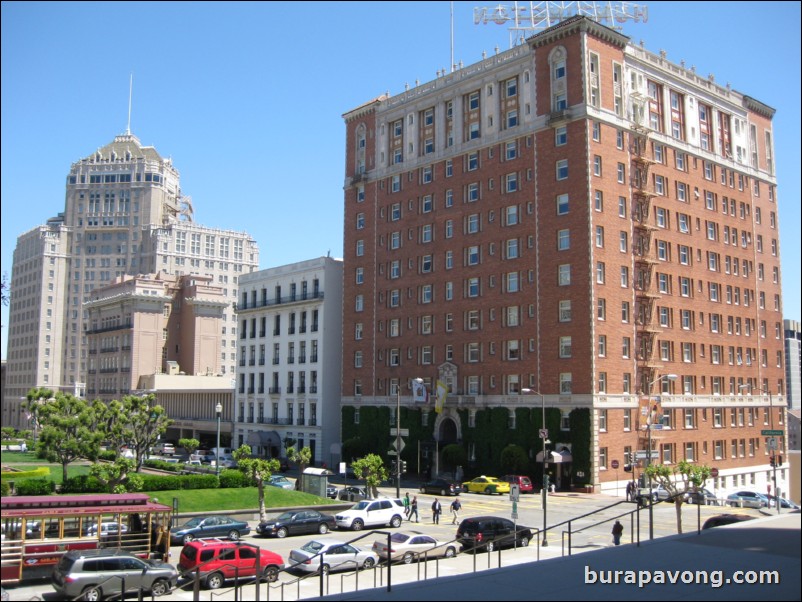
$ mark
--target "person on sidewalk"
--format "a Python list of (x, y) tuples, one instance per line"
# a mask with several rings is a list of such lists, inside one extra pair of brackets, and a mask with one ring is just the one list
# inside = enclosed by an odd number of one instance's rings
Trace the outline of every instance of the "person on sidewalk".
[(452, 525), (456, 524), (459, 519), (459, 512), (461, 509), (461, 503), (458, 495), (452, 502), (450, 506), (450, 510), (452, 515)]
[(620, 545), (621, 537), (623, 533), (624, 529), (623, 525), (617, 519), (612, 528), (613, 542), (616, 546)]
[(419, 522), (418, 507), (417, 496), (413, 496), (410, 505), (409, 519), (408, 517), (409, 522), (412, 522), (412, 516), (415, 515), (415, 522), (417, 523)]
[(441, 504), (437, 498), (435, 498), (432, 504), (432, 515), (434, 524), (439, 524), (439, 517), (442, 512), (442, 508)]
[(405, 518), (409, 519), (410, 507), (410, 499), (409, 494), (407, 491), (403, 500), (404, 510), (404, 514)]

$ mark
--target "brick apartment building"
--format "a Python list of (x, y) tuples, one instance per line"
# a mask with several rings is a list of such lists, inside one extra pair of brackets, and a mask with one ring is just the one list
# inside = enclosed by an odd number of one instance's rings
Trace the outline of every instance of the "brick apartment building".
[[(719, 468), (715, 488), (766, 487), (769, 477), (769, 443), (760, 430), (783, 428), (784, 384), (777, 185), (774, 170), (771, 107), (633, 44), (629, 38), (585, 17), (574, 17), (529, 38), (527, 42), (394, 96), (382, 96), (346, 113), (342, 436), (383, 453), (389, 447), (398, 403), (403, 427), (411, 431), (402, 457), (413, 467), (450, 471), (437, 452), (454, 442), (466, 449), (466, 475), (501, 469), (501, 452), (510, 442), (523, 447), (530, 459), (529, 474), (540, 474), (543, 416), (549, 432), (550, 472), (561, 487), (590, 484), (598, 491), (619, 491), (651, 441), (654, 460), (672, 464), (684, 459)], [(437, 381), (449, 387), (441, 413), (433, 410)], [(411, 380), (423, 378), (430, 400), (412, 398)]]

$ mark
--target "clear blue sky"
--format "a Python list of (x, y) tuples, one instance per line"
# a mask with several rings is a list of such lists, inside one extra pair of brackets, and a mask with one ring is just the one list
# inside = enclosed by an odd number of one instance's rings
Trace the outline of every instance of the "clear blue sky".
[[(64, 210), (65, 182), (71, 163), (92, 153), (127, 129), (129, 75), (134, 76), (132, 133), (173, 161), (180, 172), (183, 192), (193, 197), (196, 221), (202, 225), (248, 231), (260, 243), (261, 269), (325, 255), (342, 256), (344, 125), (340, 115), (385, 92), (401, 93), (406, 83), (427, 82), (450, 63), (450, 2), (135, 3), (115, 2), (2, 2), (2, 151), (2, 270), (10, 277), (16, 237)], [(779, 188), (784, 317), (800, 320), (800, 2), (648, 2), (649, 22), (625, 24), (623, 32), (655, 54), (664, 48), (670, 61), (685, 63), (778, 110), (774, 120)], [(482, 53), (510, 47), (506, 26), (473, 24), (473, 8), (499, 2), (454, 2), (455, 59), (468, 65), (481, 60)], [(8, 309), (3, 307), (2, 358), (6, 356)]]

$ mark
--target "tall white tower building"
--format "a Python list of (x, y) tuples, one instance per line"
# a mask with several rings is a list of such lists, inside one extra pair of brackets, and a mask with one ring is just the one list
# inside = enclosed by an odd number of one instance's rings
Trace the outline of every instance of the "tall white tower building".
[[(258, 245), (249, 234), (201, 226), (192, 221), (192, 200), (181, 191), (179, 173), (169, 158), (162, 158), (153, 146), (143, 146), (136, 136), (127, 133), (71, 166), (66, 185), (65, 213), (19, 236), (12, 269), (8, 332), (7, 373), (5, 398), (9, 403), (24, 396), (31, 387), (45, 386), (83, 394), (87, 365), (86, 306), (94, 288), (107, 285), (118, 276), (159, 273), (178, 275), (195, 273), (210, 276), (231, 302), (222, 321), (221, 371), (234, 377), (236, 361), (236, 318), (233, 311), (237, 296), (237, 278), (258, 268)], [(23, 426), (7, 422), (17, 415), (4, 407), (4, 424)]]

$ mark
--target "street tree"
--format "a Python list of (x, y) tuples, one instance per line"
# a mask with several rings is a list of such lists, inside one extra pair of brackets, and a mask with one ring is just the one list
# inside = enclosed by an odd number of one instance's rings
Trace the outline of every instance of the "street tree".
[(93, 402), (98, 429), (103, 431), (109, 444), (119, 453), (126, 446), (134, 455), (134, 471), (139, 472), (151, 447), (155, 445), (173, 421), (168, 417), (164, 408), (156, 403), (156, 394), (125, 396), (122, 401), (114, 400), (107, 404), (99, 400)]
[(692, 464), (683, 460), (672, 466), (656, 463), (648, 465), (643, 472), (655, 482), (663, 486), (672, 498), (675, 506), (678, 533), (682, 533), (682, 505), (686, 500), (688, 493), (695, 492), (704, 485), (706, 481), (711, 475), (711, 468), (705, 465)]
[(200, 446), (200, 440), (193, 438), (183, 438), (178, 441), (178, 446), (184, 448), (190, 456), (195, 453)]
[(1, 432), (2, 430), (2, 440), (9, 440), (15, 437), (17, 433), (15, 427), (2, 427)]
[(297, 463), (299, 470), (299, 477), (296, 483), (296, 490), (303, 490), (303, 476), (304, 470), (310, 465), (312, 456), (311, 449), (307, 446), (303, 447), (300, 451), (297, 451), (294, 445), (287, 447), (286, 451), (287, 457), (290, 462)]
[(375, 454), (369, 454), (353, 462), (352, 467), (357, 478), (366, 480), (366, 487), (371, 497), (374, 498), (378, 496), (378, 487), (380, 483), (388, 478), (389, 474), (381, 457)]
[(62, 465), (63, 479), (67, 480), (67, 466), (78, 459), (96, 460), (100, 450), (100, 443), (104, 435), (93, 428), (94, 420), (94, 413), (91, 406), (84, 400), (71, 395), (46, 389), (31, 389), (27, 395), (27, 408), (42, 429), (35, 450), (38, 457)]
[(90, 474), (99, 480), (106, 488), (109, 493), (124, 493), (134, 491), (141, 491), (144, 483), (143, 476), (135, 473), (135, 460), (119, 456), (112, 462), (106, 462), (93, 464), (90, 468)]
[(242, 446), (233, 452), (233, 456), (237, 463), (237, 469), (244, 473), (248, 477), (256, 482), (258, 493), (260, 522), (267, 521), (267, 516), (265, 501), (265, 484), (273, 473), (279, 471), (280, 467), (280, 462), (276, 459), (270, 459), (252, 458), (251, 447), (244, 443)]
[(519, 445), (514, 444), (510, 444), (503, 449), (501, 453), (501, 465), (504, 471), (510, 474), (526, 474), (529, 464), (529, 458), (524, 448)]

